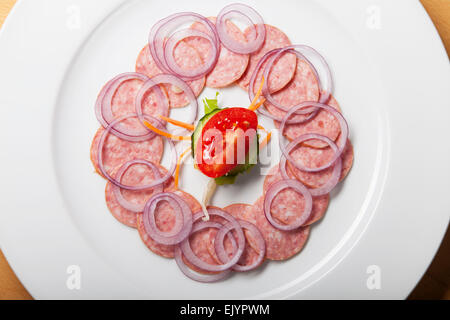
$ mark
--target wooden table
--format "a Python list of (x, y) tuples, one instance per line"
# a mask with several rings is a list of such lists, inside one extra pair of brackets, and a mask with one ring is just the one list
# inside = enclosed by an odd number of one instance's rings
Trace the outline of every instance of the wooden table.
[[(409, 299), (443, 299), (450, 300), (450, 231), (448, 230), (440, 249), (428, 270), (418, 285), (412, 293)], [(15, 275), (0, 250), (0, 300), (11, 299), (32, 299), (31, 295), (25, 289)], [(424, 6), (433, 20), (443, 40), (450, 57), (450, 0), (421, 0)], [(10, 10), (13, 6), (16, 0), (0, 0), (0, 27)]]

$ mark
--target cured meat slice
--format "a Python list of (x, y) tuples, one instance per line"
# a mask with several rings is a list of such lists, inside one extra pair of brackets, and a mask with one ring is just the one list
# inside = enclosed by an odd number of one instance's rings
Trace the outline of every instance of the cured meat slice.
[[(112, 183), (108, 181), (105, 191), (105, 197), (107, 206), (112, 215), (120, 222), (128, 226), (135, 228), (137, 227), (137, 217), (138, 213), (123, 208), (118, 201), (114, 193), (114, 187)], [(138, 163), (137, 165), (131, 166), (124, 174), (121, 181), (126, 185), (135, 186), (150, 184), (155, 178), (152, 170), (146, 166)], [(121, 190), (122, 196), (131, 203), (139, 205), (144, 205), (154, 194), (156, 187), (155, 189), (151, 189), (139, 191)], [(164, 185), (164, 189), (172, 189), (174, 186), (174, 181), (171, 177)], [(164, 167), (157, 165), (161, 176), (165, 176), (168, 172)], [(116, 173), (120, 168), (120, 166), (114, 170), (113, 175), (115, 178)]]
[[(213, 257), (210, 253), (209, 249), (210, 243), (210, 231), (216, 229), (212, 228), (207, 228), (190, 235), (189, 241), (192, 250), (195, 255), (203, 261), (209, 264), (214, 265), (220, 265)], [(203, 270), (199, 268), (191, 263), (183, 256), (183, 260), (188, 267), (198, 273), (205, 274), (215, 274), (215, 272), (211, 272)], [(226, 220), (220, 217), (213, 215), (209, 218), (211, 222), (216, 222), (220, 224), (226, 223)]]
[[(111, 175), (115, 169), (129, 161), (139, 159), (146, 160), (155, 164), (159, 164), (162, 158), (164, 147), (162, 137), (156, 136), (152, 139), (140, 142), (131, 142), (123, 140), (110, 133), (106, 138), (103, 148), (103, 165), (107, 173)], [(91, 160), (97, 172), (101, 175), (98, 165), (98, 147), (103, 133), (105, 130), (102, 126), (97, 132), (92, 143), (90, 152), (91, 156)]]
[[(255, 70), (258, 63), (265, 54), (271, 50), (285, 47), (291, 45), (291, 42), (287, 36), (280, 30), (270, 25), (266, 25), (266, 39), (264, 45), (256, 52), (251, 55), (249, 65), (242, 78), (237, 82), (240, 87), (248, 92), (250, 80)], [(275, 62), (267, 80), (270, 92), (276, 92), (284, 88), (293, 78), (296, 68), (296, 56), (290, 53), (283, 56), (277, 61)], [(261, 82), (264, 68), (267, 62), (261, 66), (256, 79), (254, 91), (256, 92), (257, 88)], [(244, 32), (245, 36), (249, 37), (253, 30), (253, 27), (249, 27)]]
[[(273, 227), (268, 221), (263, 211), (264, 201), (264, 196), (259, 198), (253, 206), (252, 212), (256, 220), (256, 225), (261, 232), (266, 242), (266, 259), (280, 261), (289, 259), (301, 251), (306, 243), (310, 233), (310, 227), (302, 227), (296, 230), (287, 232), (285, 231), (281, 231)], [(250, 235), (248, 239), (254, 249), (256, 247), (255, 242)]]
[[(299, 146), (292, 151), (291, 155), (295, 161), (303, 164), (309, 168), (318, 168), (328, 163), (334, 157), (334, 152), (330, 147), (322, 149), (317, 149), (305, 146)], [(297, 179), (306, 185), (311, 188), (318, 188), (325, 184), (332, 177), (333, 167), (317, 172), (305, 172), (298, 169), (295, 166), (288, 162), (288, 167), (289, 169)], [(354, 155), (353, 147), (350, 140), (348, 140), (347, 145), (342, 156), (343, 161), (342, 166), (342, 171), (340, 181), (344, 180), (350, 171), (353, 165)]]
[[(128, 80), (121, 84), (114, 94), (111, 103), (111, 112), (115, 119), (131, 114), (136, 113), (136, 106), (135, 102), (137, 94), (143, 84), (143, 81), (136, 79), (132, 80)], [(159, 95), (153, 90), (149, 90), (144, 97), (142, 105), (142, 110), (143, 114), (153, 116), (159, 115), (168, 116), (168, 110), (158, 99)], [(139, 129), (145, 133), (146, 131), (136, 116), (135, 118), (124, 119), (120, 124), (120, 126), (139, 130)], [(167, 91), (163, 87), (162, 92), (164, 96), (168, 101)]]
[[(272, 95), (273, 99), (278, 103), (287, 108), (290, 108), (296, 106), (305, 101), (318, 101), (320, 92), (318, 80), (310, 66), (306, 61), (297, 58), (297, 65), (293, 80), (285, 87), (283, 89)], [(275, 116), (282, 118), (286, 113), (285, 111), (276, 107), (268, 102), (265, 102), (264, 105), (269, 112)], [(294, 116), (289, 119), (293, 120), (304, 120), (307, 116), (300, 115), (298, 116)]]
[[(189, 240), (191, 248), (195, 255), (203, 261), (209, 264), (214, 265), (220, 265), (213, 257), (210, 253), (208, 249), (210, 245), (210, 231), (215, 229), (205, 229), (195, 233), (191, 235)], [(183, 260), (187, 266), (193, 270), (199, 273), (204, 274), (214, 274), (214, 272), (205, 271), (199, 268), (192, 264), (183, 256)], [(213, 217), (211, 220), (212, 221), (216, 220)]]
[(246, 220), (246, 216), (248, 212), (249, 211), (250, 211), (252, 206), (247, 204), (233, 204), (228, 206), (223, 209), (225, 211), (237, 219)]
[[(291, 141), (302, 135), (312, 133), (319, 134), (330, 138), (331, 140), (336, 141), (340, 135), (341, 129), (338, 120), (330, 113), (321, 109), (315, 117), (305, 123), (286, 125), (283, 134)], [(317, 148), (325, 148), (329, 145), (321, 141), (309, 141), (304, 144)], [(334, 97), (331, 97), (327, 104), (339, 111), (341, 111), (339, 104)], [(278, 129), (280, 127), (280, 123), (275, 120), (275, 125)], [(272, 113), (275, 110), (271, 109)], [(295, 117), (301, 117), (300, 115)], [(292, 119), (296, 119), (294, 116)]]
[[(206, 86), (213, 88), (221, 88), (226, 87), (232, 84), (242, 76), (246, 70), (249, 62), (249, 55), (237, 54), (230, 51), (222, 45), (219, 58), (215, 67), (206, 77)], [(209, 55), (211, 50), (211, 45), (208, 40), (198, 37), (192, 37), (185, 40), (188, 44), (197, 49), (203, 61), (207, 61)], [(227, 25), (228, 33), (237, 41), (246, 42), (246, 38), (243, 32), (234, 24), (230, 21), (227, 21)], [(192, 25), (192, 28), (207, 33), (206, 27), (202, 24), (197, 22)], [(214, 23), (216, 23), (216, 17), (207, 18)]]
[[(175, 246), (163, 245), (156, 242), (149, 236), (145, 229), (143, 219), (143, 214), (137, 214), (137, 228), (140, 236), (145, 245), (153, 252), (160, 256), (167, 258), (174, 258), (175, 254)], [(171, 206), (165, 202), (159, 204), (155, 217), (157, 226), (161, 231), (166, 232), (171, 231), (175, 224), (175, 215)], [(170, 192), (172, 192), (183, 198), (189, 206), (193, 213), (197, 212), (202, 209), (200, 203), (191, 195), (180, 190)]]
[[(285, 224), (291, 224), (298, 218), (298, 214), (303, 213), (305, 202), (303, 196), (291, 189), (285, 189), (278, 194), (274, 199), (271, 212), (273, 217), (279, 222)], [(329, 205), (330, 197), (327, 193), (327, 195), (317, 197), (313, 197), (313, 205), (311, 214), (309, 218), (305, 223), (304, 226), (310, 225), (322, 219), (324, 217)], [(282, 180), (282, 176), (277, 165), (276, 167), (272, 168), (265, 180), (264, 185), (264, 196), (272, 184)], [(295, 179), (295, 177), (288, 167), (287, 171), (290, 178)]]
[[(242, 204), (233, 204), (223, 209), (235, 218), (238, 219), (247, 221), (255, 224), (254, 219), (248, 219), (250, 214), (249, 213), (252, 209), (252, 205)], [(252, 265), (257, 261), (259, 257), (258, 252), (251, 246), (247, 240), (245, 248), (241, 258), (238, 263), (239, 265), (244, 266), (248, 266)], [(217, 234), (218, 230), (214, 229), (211, 229), (209, 235), (210, 236), (208, 250), (210, 254), (218, 264), (222, 263), (216, 254), (215, 249), (215, 238)], [(229, 238), (225, 238), (224, 245), (226, 252), (229, 254), (230, 258), (233, 256), (233, 246)], [(248, 231), (244, 229), (244, 233), (247, 239)]]
[[(174, 54), (176, 61), (180, 66), (180, 67), (187, 70), (195, 68), (204, 63), (203, 62), (197, 50), (182, 41), (175, 47)], [(139, 54), (136, 64), (136, 72), (144, 74), (150, 78), (163, 73), (158, 67), (152, 57), (148, 46), (145, 46)], [(185, 94), (180, 89), (170, 85), (161, 85), (166, 88), (168, 94), (171, 108), (180, 108), (188, 105), (189, 100)], [(192, 81), (187, 82), (197, 97), (200, 95), (205, 85), (205, 77)]]

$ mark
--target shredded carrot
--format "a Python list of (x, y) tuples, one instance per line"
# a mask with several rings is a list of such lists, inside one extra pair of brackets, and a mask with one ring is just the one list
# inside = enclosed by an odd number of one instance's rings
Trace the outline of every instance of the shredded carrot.
[(267, 146), (271, 139), (272, 133), (269, 132), (265, 139), (260, 143), (260, 150), (261, 150)]
[(249, 110), (255, 111), (260, 107), (266, 102), (266, 99), (264, 98), (262, 98), (260, 102), (259, 102), (255, 105), (250, 107)]
[(151, 130), (159, 135), (169, 138), (169, 139), (183, 141), (191, 140), (191, 137), (189, 136), (177, 136), (170, 134), (155, 127), (147, 121), (144, 121), (144, 125)]
[(258, 129), (265, 131), (264, 132), (268, 134), (269, 133), (263, 126), (259, 125), (258, 124)]
[(189, 124), (176, 120), (160, 115), (159, 114), (159, 118), (176, 126), (178, 126), (186, 129), (190, 131), (194, 131), (196, 126)]
[[(253, 110), (253, 111), (257, 109), (253, 109), (257, 103), (262, 93), (263, 88), (265, 81), (264, 77), (262, 77), (262, 80), (259, 88), (251, 104), (248, 109)], [(253, 91), (253, 88), (252, 89)]]
[(182, 162), (183, 164), (183, 159), (186, 155), (187, 153), (191, 151), (191, 148), (188, 148), (183, 152), (178, 160), (175, 175), (175, 188), (178, 189), (179, 183), (179, 175)]

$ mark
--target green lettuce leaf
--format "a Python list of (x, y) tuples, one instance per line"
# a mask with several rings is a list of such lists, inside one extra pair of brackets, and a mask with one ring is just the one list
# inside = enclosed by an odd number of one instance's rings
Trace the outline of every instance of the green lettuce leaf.
[(206, 115), (212, 112), (217, 109), (219, 109), (218, 102), (218, 100), (219, 92), (216, 93), (216, 97), (215, 99), (211, 99), (205, 98), (203, 101), (205, 109), (205, 113)]
[(216, 184), (220, 186), (223, 185), (230, 185), (235, 183), (237, 176), (238, 175), (232, 176), (227, 176), (227, 175), (215, 179)]

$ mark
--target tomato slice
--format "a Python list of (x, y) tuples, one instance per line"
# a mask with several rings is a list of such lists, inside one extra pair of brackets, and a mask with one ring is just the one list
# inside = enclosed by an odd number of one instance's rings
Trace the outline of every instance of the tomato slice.
[(257, 135), (258, 119), (256, 113), (250, 110), (243, 108), (229, 108), (221, 111), (212, 117), (204, 126), (197, 145), (195, 160), (199, 170), (207, 176), (212, 178), (216, 178), (224, 176), (238, 165), (245, 162), (245, 156), (248, 152), (251, 144)]

